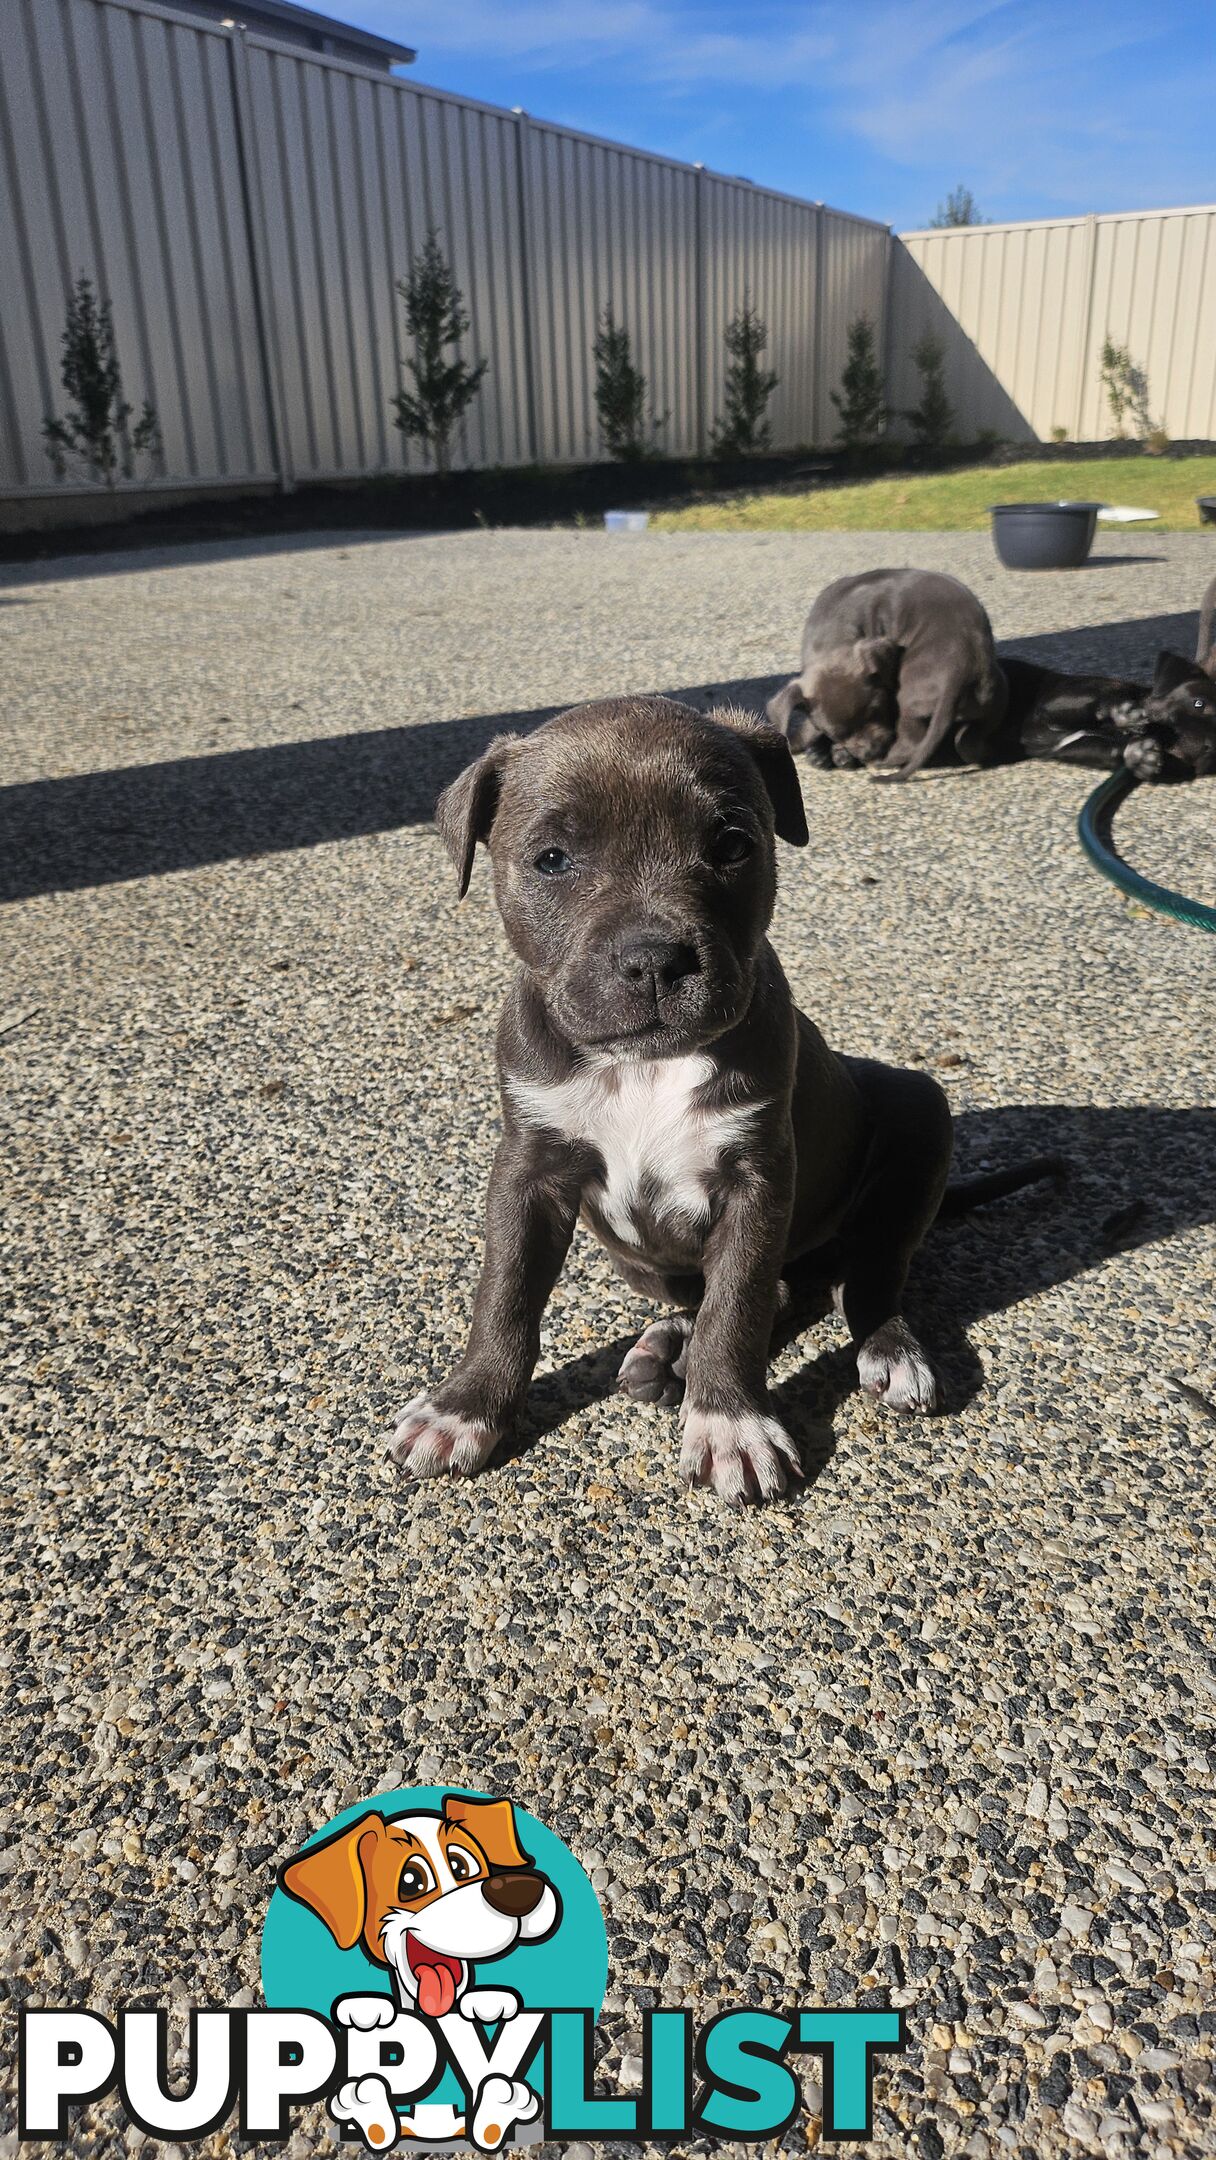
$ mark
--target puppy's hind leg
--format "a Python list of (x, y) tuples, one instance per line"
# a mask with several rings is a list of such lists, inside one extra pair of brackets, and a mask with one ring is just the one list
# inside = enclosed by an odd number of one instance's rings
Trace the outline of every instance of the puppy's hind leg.
[(647, 1327), (624, 1359), (617, 1376), (618, 1390), (633, 1401), (673, 1408), (683, 1400), (689, 1341), (694, 1325), (692, 1315), (677, 1314), (660, 1318)]
[(877, 1124), (861, 1188), (842, 1239), (843, 1263), (833, 1295), (856, 1349), (859, 1384), (863, 1392), (899, 1411), (928, 1411), (937, 1407), (937, 1384), (930, 1361), (900, 1310), (910, 1261), (940, 1208), (952, 1151), (952, 1126), (948, 1104), (936, 1083), (923, 1074), (865, 1066), (853, 1066)]

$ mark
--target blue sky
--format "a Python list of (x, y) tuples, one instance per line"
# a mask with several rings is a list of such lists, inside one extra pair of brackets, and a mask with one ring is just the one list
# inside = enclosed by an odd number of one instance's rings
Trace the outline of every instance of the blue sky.
[(992, 220), (1202, 202), (1216, 198), (1216, 15), (1210, 0), (1064, 0), (798, 0), (451, 0), (329, 0), (333, 12), (418, 46), (417, 79), (842, 206), (904, 229), (926, 223), (951, 185), (964, 180)]

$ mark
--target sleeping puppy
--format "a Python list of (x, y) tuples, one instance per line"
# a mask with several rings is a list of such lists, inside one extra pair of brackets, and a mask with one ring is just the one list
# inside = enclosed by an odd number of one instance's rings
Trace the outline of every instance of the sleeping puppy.
[(777, 839), (804, 846), (806, 818), (788, 741), (742, 712), (706, 716), (666, 698), (610, 699), (562, 714), (526, 737), (501, 737), (440, 797), (435, 820), (466, 891), (478, 842), (488, 845), (501, 920), (519, 961), (497, 1034), (503, 1128), (489, 1183), (484, 1264), (466, 1350), (449, 1375), (400, 1413), (389, 1454), (412, 1477), (480, 1471), (521, 1409), (539, 1350), (541, 1319), (581, 1214), (635, 1291), (676, 1310), (648, 1326), (620, 1368), (619, 1387), (635, 1400), (682, 1406), (681, 1470), (688, 1484), (709, 1485), (733, 1505), (777, 1496), (800, 1471), (797, 1451), (768, 1396), (767, 1369), (775, 1320), (795, 1303), (821, 1313), (834, 1301), (852, 1336), (861, 1388), (895, 1411), (929, 1411), (937, 1401), (933, 1370), (901, 1312), (908, 1262), (945, 1203), (953, 1211), (1047, 1173), (1042, 1163), (946, 1191), (953, 1130), (947, 1099), (930, 1076), (836, 1054), (795, 1006), (767, 933), (775, 901)]
[[(1026, 758), (1062, 761), (1111, 771), (1124, 764), (1142, 780), (1184, 780), (1216, 773), (1216, 684), (1195, 664), (1179, 654), (1160, 652), (1151, 688), (1127, 679), (1059, 673), (1016, 656), (1003, 657), (1000, 663), (1009, 685), (1009, 704), (1000, 737), (994, 745), (988, 737), (978, 746), (987, 762)], [(974, 755), (966, 728), (957, 737), (958, 754), (966, 760)]]
[(889, 765), (898, 778), (909, 778), (950, 742), (956, 730), (966, 724), (973, 746), (998, 732), (1007, 700), (989, 621), (981, 602), (959, 581), (937, 572), (885, 568), (837, 580), (818, 595), (805, 622), (800, 673), (768, 702), (767, 716), (797, 750), (807, 750), (816, 763)]

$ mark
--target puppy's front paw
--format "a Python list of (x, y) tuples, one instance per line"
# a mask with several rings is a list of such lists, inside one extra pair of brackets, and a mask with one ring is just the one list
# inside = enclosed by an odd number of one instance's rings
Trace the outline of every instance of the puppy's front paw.
[(1121, 731), (1127, 732), (1143, 726), (1146, 718), (1144, 708), (1129, 698), (1098, 708), (1096, 716), (1100, 721), (1108, 721)]
[(376, 2074), (369, 2074), (357, 2080), (348, 2080), (338, 2088), (329, 2101), (329, 2112), (335, 2123), (357, 2128), (368, 2150), (379, 2153), (390, 2151), (399, 2141), (400, 2125), (386, 2080)]
[(460, 1999), (458, 2006), (459, 2014), (467, 2020), (489, 2025), (511, 2020), (519, 2014), (521, 2005), (519, 1996), (509, 1989), (497, 1988), (476, 1988), (468, 1991)]
[(683, 1399), (688, 1346), (692, 1331), (691, 1323), (681, 1317), (652, 1322), (627, 1354), (617, 1375), (618, 1390), (633, 1400), (668, 1407), (677, 1405)]
[(863, 1392), (897, 1410), (929, 1412), (937, 1408), (937, 1384), (932, 1368), (912, 1333), (902, 1322), (894, 1322), (876, 1330), (857, 1351), (858, 1381)]
[(481, 2150), (498, 2151), (515, 2125), (533, 2120), (540, 2110), (539, 2096), (523, 2081), (509, 2079), (498, 2073), (485, 2078), (478, 2094), (471, 2127), (472, 2140)]
[(485, 1466), (502, 1436), (500, 1432), (474, 1420), (440, 1409), (429, 1397), (419, 1396), (400, 1414), (387, 1449), (391, 1459), (411, 1476), (418, 1478), (444, 1475), (465, 1476), (474, 1474)]
[(351, 1994), (338, 1999), (333, 2006), (337, 2024), (360, 2031), (370, 2031), (392, 2024), (397, 2016), (397, 2008), (392, 1996), (380, 1994)]
[(1139, 736), (1128, 742), (1123, 750), (1123, 762), (1139, 780), (1149, 781), (1159, 777), (1165, 762), (1162, 745), (1152, 736)]
[(685, 1411), (680, 1462), (681, 1475), (688, 1486), (711, 1486), (728, 1504), (737, 1507), (777, 1497), (785, 1491), (791, 1478), (800, 1480), (803, 1473), (794, 1443), (776, 1418), (758, 1411), (731, 1413), (701, 1410), (693, 1406)]

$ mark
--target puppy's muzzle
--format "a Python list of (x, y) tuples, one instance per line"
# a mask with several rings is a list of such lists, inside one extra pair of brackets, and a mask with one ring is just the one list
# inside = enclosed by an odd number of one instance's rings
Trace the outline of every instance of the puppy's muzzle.
[(700, 959), (692, 945), (657, 934), (643, 933), (629, 935), (618, 941), (611, 954), (617, 972), (629, 983), (640, 986), (652, 981), (656, 994), (673, 989), (687, 977), (700, 972)]
[(483, 1888), (484, 1899), (494, 1911), (508, 1917), (521, 1919), (534, 1911), (543, 1896), (545, 1888), (544, 1878), (533, 1871), (520, 1869), (507, 1874), (492, 1875), (486, 1879)]

